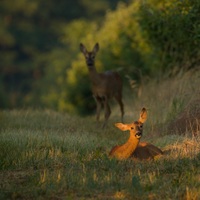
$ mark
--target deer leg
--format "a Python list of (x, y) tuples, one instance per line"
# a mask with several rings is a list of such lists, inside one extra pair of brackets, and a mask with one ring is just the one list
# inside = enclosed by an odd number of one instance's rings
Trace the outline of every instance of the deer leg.
[(107, 124), (108, 119), (111, 113), (111, 111), (110, 107), (108, 103), (108, 98), (107, 97), (103, 97), (104, 106), (105, 112), (105, 120), (103, 125), (103, 129)]
[(123, 104), (121, 95), (117, 96), (115, 96), (116, 101), (118, 102), (120, 107), (121, 113), (121, 120), (123, 123), (124, 109), (124, 105)]
[(102, 106), (102, 103), (101, 98), (94, 96), (95, 101), (97, 106), (96, 111), (96, 121), (98, 122), (100, 118), (100, 114)]

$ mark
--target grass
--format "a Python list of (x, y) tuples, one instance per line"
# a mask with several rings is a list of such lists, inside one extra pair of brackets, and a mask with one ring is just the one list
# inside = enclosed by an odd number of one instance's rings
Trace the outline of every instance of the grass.
[(108, 129), (103, 130), (98, 128), (94, 121), (94, 116), (83, 118), (66, 114), (45, 110), (22, 110), (0, 111), (0, 199), (151, 199), (175, 199), (198, 200), (200, 196), (200, 134), (194, 136), (192, 128), (180, 135), (176, 131), (168, 133), (168, 129), (170, 121), (175, 121), (178, 114), (186, 108), (190, 103), (199, 98), (199, 88), (194, 86), (196, 84), (200, 85), (200, 77), (198, 72), (194, 74), (187, 74), (177, 79), (164, 80), (158, 84), (155, 80), (143, 86), (142, 94), (138, 99), (134, 95), (134, 90), (131, 95), (125, 94), (126, 116), (124, 121), (129, 122), (133, 120), (137, 120), (140, 110), (144, 106), (148, 108), (149, 113), (149, 117), (144, 127), (144, 136), (142, 140), (148, 141), (159, 147), (168, 153), (161, 157), (157, 158), (153, 161), (136, 161), (132, 160), (120, 161), (108, 158), (108, 153), (113, 146), (125, 142), (129, 135), (116, 129), (113, 124), (119, 120), (119, 116), (118, 107), (113, 109), (112, 115), (109, 121)]

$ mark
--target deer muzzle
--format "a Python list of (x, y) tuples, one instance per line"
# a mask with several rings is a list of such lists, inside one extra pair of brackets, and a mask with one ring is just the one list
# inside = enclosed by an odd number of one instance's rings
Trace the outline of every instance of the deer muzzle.
[(87, 65), (89, 66), (93, 66), (94, 65), (94, 61), (91, 59), (87, 59), (89, 60), (86, 60)]
[(142, 132), (138, 132), (135, 134), (136, 138), (140, 139), (142, 136)]

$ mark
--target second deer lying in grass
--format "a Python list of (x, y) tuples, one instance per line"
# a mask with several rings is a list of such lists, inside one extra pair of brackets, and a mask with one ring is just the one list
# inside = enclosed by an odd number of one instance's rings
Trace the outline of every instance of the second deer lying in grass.
[(149, 143), (143, 142), (140, 143), (140, 138), (142, 137), (143, 127), (143, 123), (146, 121), (147, 117), (147, 112), (145, 108), (143, 108), (140, 114), (139, 120), (129, 124), (118, 123), (114, 125), (123, 131), (125, 131), (129, 130), (130, 132), (130, 136), (128, 140), (125, 144), (118, 146), (113, 147), (109, 154), (111, 156), (109, 157), (114, 157), (120, 160), (123, 160), (129, 158), (135, 158), (143, 160), (144, 159), (153, 159), (154, 157), (163, 153), (160, 149), (153, 145)]
[(92, 51), (87, 51), (86, 47), (81, 43), (80, 45), (80, 49), (83, 54), (84, 54), (89, 72), (89, 76), (92, 83), (92, 93), (97, 105), (97, 112), (96, 117), (97, 121), (99, 121), (101, 108), (104, 106), (105, 112), (105, 120), (103, 126), (104, 127), (106, 126), (107, 122), (108, 119), (111, 113), (110, 107), (109, 104), (109, 100), (114, 97), (119, 104), (120, 105), (121, 115), (121, 119), (123, 122), (124, 108), (122, 100), (122, 82), (121, 78), (117, 72), (109, 71), (103, 73), (99, 73), (96, 71), (95, 64), (95, 56), (99, 49), (99, 45), (97, 42), (94, 47)]

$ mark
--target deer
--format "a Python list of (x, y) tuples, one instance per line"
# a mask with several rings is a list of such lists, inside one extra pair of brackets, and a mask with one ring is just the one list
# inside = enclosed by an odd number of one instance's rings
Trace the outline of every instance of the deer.
[(151, 160), (155, 159), (155, 157), (159, 156), (164, 154), (164, 152), (160, 149), (152, 144), (151, 144), (147, 142), (140, 142), (135, 150), (132, 154), (131, 156), (133, 159), (146, 160)]
[(131, 123), (130, 124), (118, 123), (115, 124), (116, 127), (123, 131), (129, 131), (130, 135), (128, 140), (127, 141), (127, 142), (122, 145), (118, 145), (113, 147), (109, 153), (109, 157), (118, 159), (119, 160), (125, 160), (129, 158), (133, 159), (146, 160), (154, 159), (155, 156), (161, 155), (163, 154), (162, 150), (155, 146), (149, 143), (145, 142), (140, 142), (140, 138), (142, 137), (143, 131), (143, 125), (147, 118), (147, 112), (146, 108), (142, 108), (140, 115), (138, 120)]
[(97, 72), (95, 65), (95, 59), (96, 55), (100, 48), (98, 43), (95, 44), (92, 50), (93, 51), (88, 51), (85, 46), (81, 43), (80, 44), (80, 50), (83, 54), (85, 58), (87, 67), (89, 72), (89, 77), (91, 81), (93, 97), (94, 97), (96, 104), (96, 121), (98, 122), (100, 118), (100, 113), (103, 106), (104, 108), (105, 116), (105, 119), (102, 127), (104, 128), (107, 124), (107, 122), (111, 114), (111, 110), (109, 104), (110, 99), (115, 98), (115, 99), (118, 103), (120, 107), (121, 113), (121, 121), (123, 122), (124, 111), (124, 107), (122, 99), (122, 80), (119, 74), (119, 73), (112, 71), (108, 71), (100, 73)]

